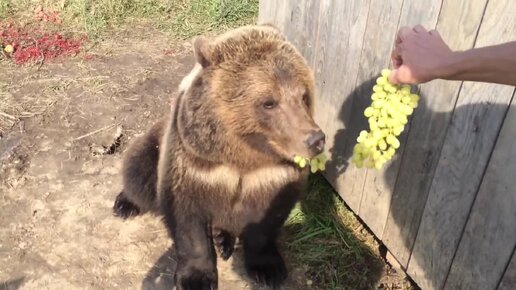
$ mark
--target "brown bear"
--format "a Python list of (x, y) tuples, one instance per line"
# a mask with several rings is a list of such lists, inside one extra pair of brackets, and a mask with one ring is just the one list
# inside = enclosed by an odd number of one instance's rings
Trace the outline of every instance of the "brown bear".
[(123, 169), (123, 190), (117, 197), (114, 207), (115, 214), (124, 218), (147, 212), (161, 215), (174, 243), (178, 259), (175, 279), (177, 290), (218, 289), (215, 245), (224, 259), (231, 257), (236, 236), (242, 242), (246, 270), (251, 277), (274, 288), (281, 285), (287, 276), (287, 270), (275, 243), (279, 231), (303, 191), (308, 174), (308, 168), (301, 168), (292, 160), (298, 155), (310, 158), (322, 152), (326, 137), (313, 119), (315, 94), (313, 74), (300, 52), (272, 25), (255, 25), (237, 28), (212, 39), (197, 37), (193, 45), (196, 65), (180, 85), (177, 101), (173, 102), (171, 115), (160, 120), (144, 135), (135, 140), (125, 154)]

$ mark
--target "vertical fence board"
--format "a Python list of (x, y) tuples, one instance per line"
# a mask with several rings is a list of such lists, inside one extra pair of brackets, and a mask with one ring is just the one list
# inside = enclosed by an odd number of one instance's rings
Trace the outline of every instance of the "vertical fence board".
[(516, 104), (513, 98), (513, 103), (509, 109), (486, 172), (458, 248), (444, 289), (484, 289), (489, 290), (495, 288), (508, 263), (516, 243), (516, 150), (514, 150), (514, 142), (516, 138)]
[(499, 287), (496, 289), (501, 290), (512, 290), (516, 289), (516, 254), (515, 250), (513, 250), (513, 254), (510, 262), (502, 278)]
[(320, 1), (316, 0), (306, 0), (304, 1), (290, 0), (291, 5), (290, 20), (287, 27), (285, 28), (285, 32), (290, 41), (297, 47), (304, 56), (309, 64), (312, 65), (314, 57), (319, 21), (319, 15)]
[[(375, 79), (383, 68), (388, 67), (392, 45), (395, 38), (397, 25), (400, 16), (403, 0), (392, 1), (372, 0), (371, 4), (360, 62), (361, 64), (358, 74), (352, 107), (350, 123), (354, 126), (345, 137), (349, 143), (346, 149), (350, 151), (347, 155), (352, 156), (352, 150), (359, 132), (366, 127), (366, 119), (363, 114), (364, 109), (370, 104), (370, 98)], [(368, 171), (364, 169), (358, 169), (353, 165), (348, 167), (343, 180), (353, 190), (352, 194), (358, 196), (362, 195), (359, 210), (359, 214), (373, 232), (381, 239), (384, 223), (387, 217), (390, 193), (384, 190), (386, 186), (383, 178), (376, 176), (374, 171)]]
[[(413, 277), (423, 287), (432, 283), (436, 289), (442, 287), (444, 281), (455, 253), (472, 204), (478, 189), (502, 122), (513, 92), (513, 87), (484, 83), (464, 82), (450, 127), (448, 131), (425, 208), (417, 239), (413, 251), (408, 271), (410, 274), (419, 273), (427, 277), (422, 279)], [(515, 34), (512, 8), (516, 9), (515, 2), (508, 0), (491, 0), (488, 5), (475, 47), (480, 47), (514, 39)], [(491, 31), (500, 32), (494, 35)]]
[[(285, 1), (260, 1), (260, 5), (263, 6), (264, 11), (259, 13), (259, 23), (269, 22), (278, 26), (286, 36), (303, 55), (309, 64), (312, 65), (319, 22), (319, 13), (320, 1), (316, 0), (311, 0), (297, 1), (293, 0)], [(276, 11), (274, 15), (270, 10)]]
[(353, 210), (357, 212), (361, 196), (356, 192), (349, 193), (348, 189), (354, 186), (339, 176), (347, 165), (341, 153), (345, 146), (343, 135), (348, 131), (350, 126), (349, 117), (351, 110), (352, 94), (356, 81), (357, 71), (362, 64), (360, 59), (366, 22), (368, 18), (369, 2), (360, 0), (346, 1), (335, 0), (330, 2), (322, 1), (321, 11), (318, 43), (314, 66), (319, 94), (316, 120), (321, 126), (327, 135), (327, 150), (330, 157), (330, 162), (327, 167), (326, 177)]
[[(415, 213), (422, 212), (430, 185), (451, 116), (462, 82), (454, 81), (435, 80), (421, 85), (420, 93), (422, 97), (419, 108), (415, 111), (408, 136), (393, 198), (393, 203), (397, 206), (391, 210), (391, 223), (397, 223), (400, 209), (405, 208)], [(486, 0), (461, 0), (459, 1), (444, 1), (438, 22), (437, 29), (452, 49), (470, 49), (473, 45), (485, 5)], [(412, 232), (417, 230), (417, 221), (403, 220), (409, 213), (401, 212), (399, 226), (403, 226), (407, 231), (406, 245), (409, 249), (415, 234)], [(410, 228), (403, 224), (408, 222)], [(415, 209), (409, 209), (412, 205)]]
[[(387, 189), (392, 194), (391, 203), (389, 210), (389, 214), (386, 221), (383, 236), (383, 241), (402, 267), (406, 268), (410, 254), (412, 245), (411, 241), (415, 240), (419, 218), (418, 216), (422, 210), (417, 211), (424, 206), (424, 200), (418, 198), (419, 194), (415, 192), (410, 193), (407, 197), (395, 191), (395, 180), (391, 180)], [(421, 1), (417, 0), (404, 0), (401, 15), (398, 27), (407, 26), (411, 27), (415, 25), (419, 24), (429, 29), (435, 28), (442, 4), (442, 0), (438, 0), (428, 1), (426, 5), (421, 5)], [(405, 133), (399, 136), (402, 145), (398, 151), (398, 155), (402, 155), (407, 136), (410, 129), (409, 123)], [(393, 175), (398, 173), (400, 162), (399, 160), (395, 166), (391, 165), (381, 173), (385, 174), (385, 170), (391, 171)]]

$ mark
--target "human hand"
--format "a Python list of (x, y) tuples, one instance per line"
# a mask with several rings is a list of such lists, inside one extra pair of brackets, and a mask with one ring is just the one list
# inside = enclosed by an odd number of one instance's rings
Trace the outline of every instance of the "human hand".
[(447, 45), (436, 30), (427, 31), (424, 27), (418, 25), (413, 28), (405, 27), (400, 28), (397, 37), (394, 50), (391, 55), (392, 61), (395, 68), (389, 76), (389, 82), (394, 83), (415, 84), (427, 82), (437, 78), (443, 78), (447, 76), (448, 72), (447, 70), (452, 61), (454, 53)]

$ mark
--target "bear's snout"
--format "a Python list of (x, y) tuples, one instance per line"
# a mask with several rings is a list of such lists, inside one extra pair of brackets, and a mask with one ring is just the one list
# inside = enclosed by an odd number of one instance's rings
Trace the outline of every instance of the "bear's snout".
[(325, 137), (326, 137), (322, 130), (318, 130), (313, 132), (309, 134), (305, 141), (306, 144), (312, 152), (314, 152), (316, 155), (321, 153), (323, 151), (325, 144)]

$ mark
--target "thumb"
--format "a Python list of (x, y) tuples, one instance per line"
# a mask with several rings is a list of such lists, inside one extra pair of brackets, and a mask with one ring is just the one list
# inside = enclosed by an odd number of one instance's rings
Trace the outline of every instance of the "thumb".
[(399, 84), (400, 80), (399, 79), (399, 69), (394, 69), (396, 70), (392, 70), (388, 77), (390, 83), (395, 84)]
[(389, 81), (394, 84), (413, 84), (417, 83), (410, 68), (406, 65), (404, 64), (397, 68), (397, 69), (393, 70), (389, 76)]

